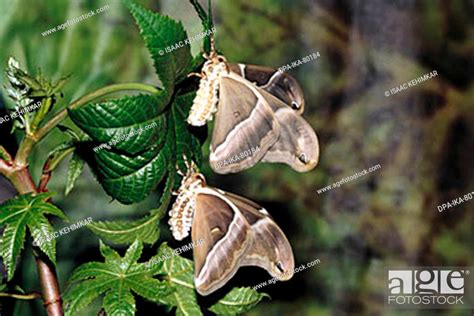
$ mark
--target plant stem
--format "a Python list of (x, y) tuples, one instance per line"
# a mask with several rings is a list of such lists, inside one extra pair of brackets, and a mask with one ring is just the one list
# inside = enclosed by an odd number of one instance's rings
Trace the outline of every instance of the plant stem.
[(85, 95), (74, 101), (66, 108), (61, 111), (48, 121), (45, 125), (40, 128), (32, 135), (27, 135), (24, 141), (22, 142), (15, 158), (16, 163), (21, 166), (27, 166), (27, 159), (35, 143), (39, 142), (42, 138), (58, 124), (67, 117), (67, 109), (74, 109), (84, 105), (97, 99), (105, 96), (109, 94), (125, 91), (141, 91), (155, 94), (160, 92), (160, 90), (153, 86), (140, 83), (124, 83), (122, 84), (115, 84), (104, 87)]
[(28, 294), (20, 294), (6, 293), (0, 292), (0, 297), (8, 297), (16, 299), (27, 300), (33, 300), (31, 299), (41, 298), (41, 294), (36, 292), (35, 292)]
[(48, 316), (62, 316), (64, 315), (63, 311), (61, 294), (58, 283), (56, 271), (53, 264), (51, 262), (43, 260), (42, 257), (37, 254), (35, 256), (38, 273), (41, 287), (42, 291), (43, 303), (47, 312)]

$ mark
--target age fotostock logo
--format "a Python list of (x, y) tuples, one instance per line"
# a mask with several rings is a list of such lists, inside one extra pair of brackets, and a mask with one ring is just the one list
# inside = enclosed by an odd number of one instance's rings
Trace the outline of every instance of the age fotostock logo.
[(386, 303), (389, 307), (402, 308), (470, 308), (471, 304), (469, 294), (472, 294), (469, 284), (470, 280), (470, 270), (466, 267), (440, 267), (423, 267), (423, 268), (388, 270)]

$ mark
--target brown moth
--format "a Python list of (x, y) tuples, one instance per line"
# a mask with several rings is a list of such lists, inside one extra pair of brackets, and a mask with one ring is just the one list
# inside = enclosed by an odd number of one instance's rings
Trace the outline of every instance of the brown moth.
[(202, 243), (193, 249), (195, 272), (195, 288), (202, 295), (208, 295), (225, 285), (235, 274), (241, 266), (257, 266), (266, 269), (272, 277), (282, 281), (291, 279), (294, 269), (294, 259), (291, 246), (284, 234), (265, 209), (248, 199), (206, 185), (204, 176), (197, 171), (194, 162), (191, 162), (178, 190), (178, 196), (170, 212), (170, 218), (169, 222), (174, 238), (180, 240), (188, 236), (191, 228), (191, 237), (193, 242), (202, 239)]
[(202, 69), (199, 88), (187, 120), (190, 125), (201, 126), (216, 117), (210, 148), (210, 165), (215, 172), (222, 174), (239, 172), (251, 167), (260, 161), (286, 163), (299, 172), (309, 171), (317, 165), (319, 154), (319, 147), (316, 134), (309, 124), (300, 116), (304, 109), (304, 99), (303, 92), (297, 81), (289, 74), (266, 67), (228, 63), (224, 57), (217, 54), (213, 47), (211, 54), (206, 55), (207, 60)]

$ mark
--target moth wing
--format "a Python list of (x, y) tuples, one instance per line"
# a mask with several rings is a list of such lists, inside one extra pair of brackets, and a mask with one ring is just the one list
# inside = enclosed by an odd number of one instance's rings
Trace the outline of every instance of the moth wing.
[[(279, 136), (280, 127), (268, 102), (255, 85), (234, 74), (231, 73), (227, 76), (222, 75), (219, 90), (219, 102), (215, 125), (212, 136), (209, 161), (212, 169), (217, 173), (223, 174), (239, 172), (256, 164), (270, 147), (275, 143)], [(250, 150), (254, 153), (244, 157), (240, 155)]]
[(214, 189), (206, 187), (199, 192), (196, 197), (196, 205), (192, 228), (192, 239), (195, 243), (199, 238), (203, 240), (201, 244), (193, 249), (195, 269), (195, 285), (198, 292), (202, 295), (208, 295), (223, 286), (237, 271), (240, 266), (244, 255), (250, 246), (252, 237), (249, 225), (245, 218), (240, 212), (225, 196)]
[(289, 108), (281, 108), (276, 110), (275, 115), (281, 127), (279, 140), (264, 154), (262, 162), (281, 163), (286, 163), (295, 170), (299, 172), (305, 172), (311, 170), (317, 166), (319, 158), (319, 143), (315, 132), (312, 127), (308, 124), (304, 118), (296, 114)]
[(276, 97), (295, 110), (298, 115), (303, 113), (305, 104), (303, 91), (297, 80), (294, 77), (287, 73), (268, 67), (254, 65), (236, 64), (228, 64), (231, 71), (241, 76), (247, 80), (256, 84), (260, 88), (266, 91)]
[(285, 235), (266, 210), (254, 202), (240, 196), (226, 192), (225, 194), (233, 204), (237, 206), (240, 211), (248, 222), (251, 228), (253, 241), (250, 248), (245, 255), (241, 265), (252, 266), (257, 266), (265, 269), (274, 277), (280, 280), (288, 280), (293, 276), (294, 268), (294, 258), (291, 246)]

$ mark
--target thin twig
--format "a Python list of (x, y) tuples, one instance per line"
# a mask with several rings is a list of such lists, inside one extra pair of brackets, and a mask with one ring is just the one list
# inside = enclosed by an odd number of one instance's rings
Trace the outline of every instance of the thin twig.
[(8, 293), (0, 292), (0, 297), (8, 297), (16, 299), (25, 300), (31, 300), (39, 298), (41, 298), (41, 293), (37, 292), (33, 292), (28, 294), (22, 294)]

